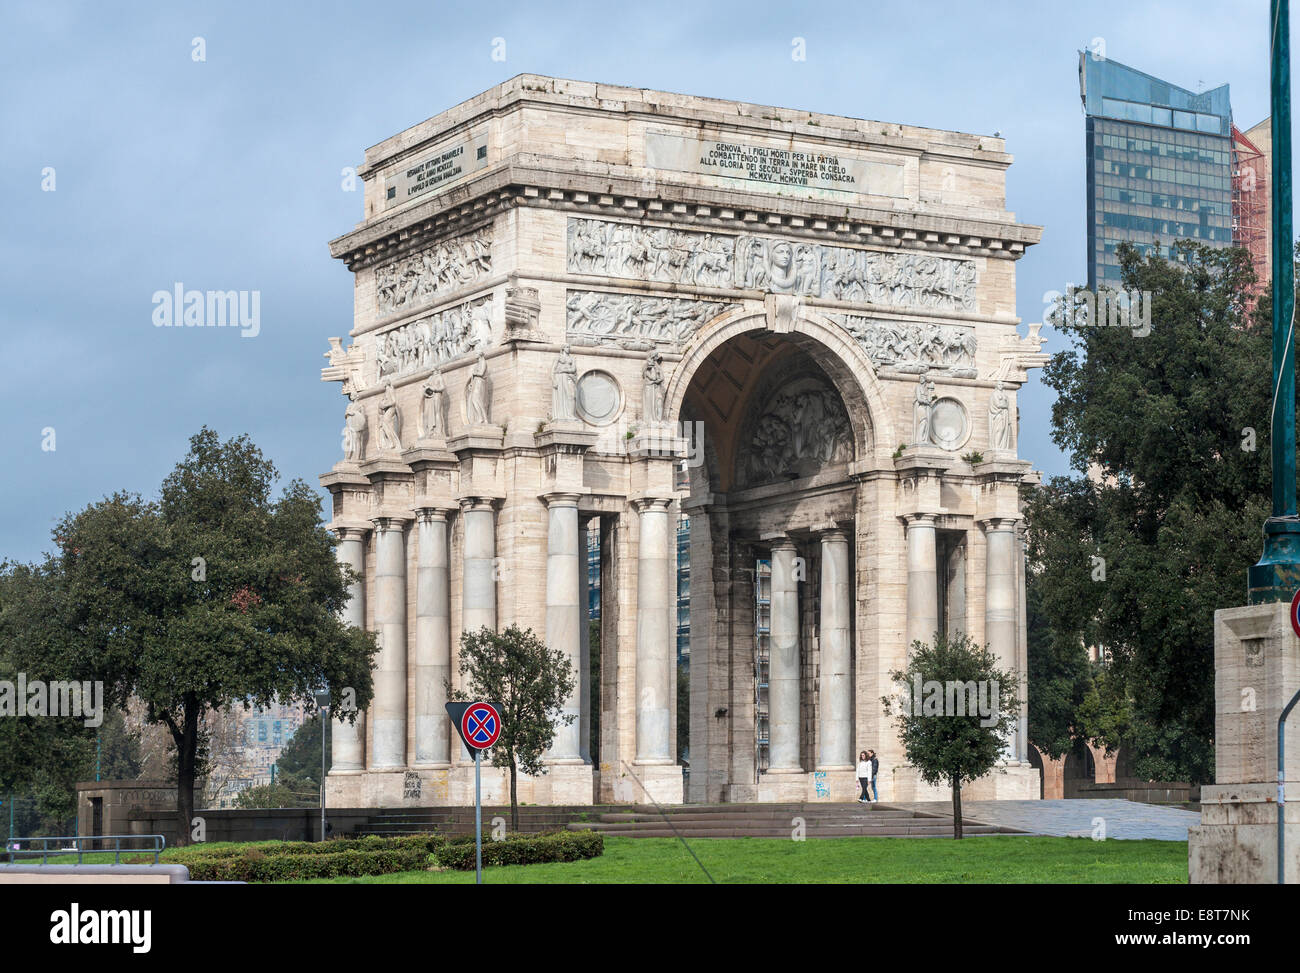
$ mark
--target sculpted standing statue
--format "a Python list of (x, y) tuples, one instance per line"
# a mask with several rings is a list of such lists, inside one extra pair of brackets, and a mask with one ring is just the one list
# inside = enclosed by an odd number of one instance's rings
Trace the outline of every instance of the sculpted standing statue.
[(345, 460), (352, 462), (360, 462), (364, 460), (365, 435), (367, 423), (364, 407), (356, 401), (356, 393), (351, 393), (349, 397), (349, 404), (345, 412), (345, 427), (343, 431), (343, 441)]
[(934, 392), (934, 385), (927, 380), (927, 373), (918, 374), (918, 381), (914, 399), (914, 444), (930, 444), (930, 426), (931, 410)]
[(1003, 388), (1003, 382), (999, 379), (990, 401), (989, 414), (989, 436), (990, 448), (998, 450), (1010, 450), (1012, 446), (1011, 423), (1009, 400)]
[(434, 438), (443, 434), (443, 398), (445, 390), (445, 382), (439, 369), (435, 368), (422, 386), (421, 429), (421, 438)]
[(486, 425), (490, 423), (489, 410), (490, 410), (489, 395), (486, 374), (487, 369), (485, 356), (481, 351), (471, 369), (466, 386), (466, 420), (469, 425)]
[(661, 365), (662, 357), (659, 352), (652, 352), (648, 358), (643, 373), (643, 417), (648, 424), (660, 423), (664, 421), (665, 380)]
[(391, 380), (386, 385), (386, 389), (380, 404), (379, 419), (379, 429), (380, 449), (388, 451), (400, 451), (402, 447), (400, 437), (400, 418), (394, 389)]
[(570, 344), (565, 344), (553, 370), (553, 379), (551, 417), (552, 421), (572, 421), (576, 419), (577, 365), (570, 353)]

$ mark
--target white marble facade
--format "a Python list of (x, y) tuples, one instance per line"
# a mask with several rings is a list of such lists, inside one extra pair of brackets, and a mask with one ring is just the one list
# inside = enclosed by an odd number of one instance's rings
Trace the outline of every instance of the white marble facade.
[[(1016, 391), (1044, 360), (1035, 324), (1022, 336), (1015, 313), (1015, 263), (1042, 232), (1005, 210), (1005, 173), (1011, 161), (1002, 139), (523, 74), (367, 150), (363, 223), (330, 245), (355, 276), (354, 326), (348, 339), (332, 338), (322, 376), (349, 396), (341, 458), (321, 481), (331, 491), (339, 557), (360, 575), (346, 618), (380, 634), (373, 702), (356, 723), (336, 726), (328, 800), (336, 808), (472, 802), (473, 768), (442, 711), (461, 632), (479, 627), (532, 627), (585, 674), (539, 778), (521, 778), (521, 801), (554, 803), (807, 800), (852, 798), (856, 752), (878, 751), (884, 800), (933, 796), (907, 764), (881, 702), (914, 637), (928, 641), (937, 629), (969, 631), (1024, 681), (1025, 636), (1020, 484), (1033, 475), (1017, 454)], [(677, 522), (690, 516), (689, 785), (677, 760)], [(586, 545), (592, 531), (601, 539), (599, 738), (590, 739)], [(1037, 797), (1038, 772), (1029, 766), (1023, 715), (1001, 769), (969, 788), (971, 797)], [(757, 647), (759, 561), (772, 564), (766, 648)], [(485, 801), (506, 799), (506, 775), (485, 769)]]

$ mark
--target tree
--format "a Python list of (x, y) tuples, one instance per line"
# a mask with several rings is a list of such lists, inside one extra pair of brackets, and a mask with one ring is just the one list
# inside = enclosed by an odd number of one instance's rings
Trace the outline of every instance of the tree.
[[(321, 720), (318, 713), (304, 721), (281, 752), (276, 764), (278, 778), (291, 790), (304, 797), (314, 792), (319, 794), (322, 761)], [(325, 773), (329, 769), (332, 759), (330, 752), (331, 722), (327, 720), (325, 734)]]
[(1027, 639), (1027, 682), (1033, 687), (1028, 699), (1028, 734), (1030, 743), (1051, 758), (1056, 759), (1072, 749), (1081, 727), (1080, 712), (1089, 693), (1095, 693), (1092, 668), (1084, 644), (1079, 638), (1060, 634), (1049, 624), (1042, 611), (1043, 585), (1040, 572), (1030, 569), (1026, 577)]
[[(578, 715), (561, 712), (577, 687), (577, 676), (563, 650), (549, 648), (531, 629), (524, 630), (513, 625), (498, 634), (485, 627), (461, 635), (459, 669), (474, 698), (499, 705), (502, 724), (500, 736), (491, 751), (493, 767), (509, 769), (512, 830), (518, 831), (517, 771), (521, 769), (531, 776), (547, 772), (541, 758), (554, 739), (556, 728), (572, 723)], [(468, 692), (447, 686), (449, 700), (470, 700)]]
[(63, 518), (54, 532), (59, 551), (43, 568), (45, 614), (23, 620), (35, 632), (26, 648), (44, 670), (72, 678), (103, 680), (106, 700), (122, 708), (132, 696), (144, 702), (147, 722), (165, 725), (175, 746), (179, 843), (188, 843), (202, 739), (201, 716), (209, 710), (240, 704), (269, 705), (274, 700), (310, 699), (320, 685), (354, 690), (358, 711), (372, 698), (371, 660), (377, 649), (373, 635), (342, 623), (339, 616), (352, 575), (335, 561), (332, 536), (322, 527), (318, 495), (296, 479), (276, 498), (271, 497), (277, 471), (245, 435), (223, 442), (206, 426), (190, 440), (190, 452), (164, 481), (157, 501), (122, 492)]
[(1019, 708), (1016, 675), (998, 668), (989, 647), (980, 647), (963, 632), (952, 638), (936, 632), (933, 647), (915, 640), (906, 670), (890, 671), (898, 696), (881, 698), (887, 715), (897, 714), (897, 725), (908, 761), (928, 784), (947, 784), (951, 787), (954, 837), (962, 838), (961, 790), (963, 783), (976, 780), (995, 768), (1017, 723)]
[(1245, 569), (1259, 557), (1262, 525), (1270, 509), (1271, 346), (1266, 298), (1252, 316), (1246, 313), (1245, 289), (1254, 279), (1245, 251), (1211, 249), (1184, 241), (1177, 244), (1178, 263), (1140, 255), (1121, 244), (1120, 259), (1125, 289), (1149, 295), (1150, 328), (1095, 327), (1058, 317), (1053, 322), (1072, 344), (1046, 367), (1043, 381), (1058, 393), (1052, 416), (1053, 440), (1069, 454), (1077, 475), (1052, 478), (1025, 498), (1030, 564), (1035, 564), (1044, 623), (1060, 652), (1067, 646), (1100, 645), (1107, 653), (1105, 692), (1079, 711), (1079, 732), (1112, 749), (1121, 742), (1132, 749), (1137, 774), (1154, 779), (1210, 780), (1213, 772), (1214, 685), (1213, 611), (1243, 601)]

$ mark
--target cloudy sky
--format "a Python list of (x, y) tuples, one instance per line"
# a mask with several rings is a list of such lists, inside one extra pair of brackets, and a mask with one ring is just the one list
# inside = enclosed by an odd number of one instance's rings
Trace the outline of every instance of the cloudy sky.
[[(341, 169), (360, 162), (364, 148), (516, 74), (531, 72), (979, 133), (1002, 132), (1015, 159), (1008, 181), (1009, 206), (1020, 220), (1045, 226), (1044, 239), (1019, 262), (1019, 313), (1026, 322), (1042, 320), (1042, 293), (1085, 278), (1084, 136), (1075, 52), (1101, 37), (1107, 56), (1193, 90), (1230, 82), (1235, 119), (1243, 129), (1268, 114), (1268, 13), (1266, 0), (1232, 2), (950, 3), (599, 3), (192, 3), (116, 5), (43, 1), (5, 5), (0, 15), (0, 182), (3, 204), (0, 316), (6, 372), (5, 421), (0, 424), (4, 498), (0, 558), (32, 560), (51, 547), (50, 530), (59, 516), (121, 488), (151, 495), (205, 422), (225, 436), (247, 431), (284, 474), (312, 482), (338, 458), (343, 404), (338, 385), (318, 381), (328, 335), (345, 335), (351, 326), (351, 278), (325, 245), (360, 220), (362, 194), (342, 189)], [(235, 329), (154, 328), (152, 295), (179, 282), (189, 288), (261, 291), (261, 334), (246, 339)], [(1050, 394), (1034, 378), (1021, 396), (1021, 453), (1050, 475), (1067, 469), (1049, 434)], [(793, 38), (806, 40), (806, 61), (791, 59)], [(191, 59), (195, 37), (203, 38), (206, 61)]]

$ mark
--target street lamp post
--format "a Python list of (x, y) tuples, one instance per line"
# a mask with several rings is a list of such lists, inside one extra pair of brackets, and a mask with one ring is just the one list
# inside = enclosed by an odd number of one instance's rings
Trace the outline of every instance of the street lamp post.
[(1300, 519), (1297, 515), (1295, 437), (1294, 289), (1289, 38), (1289, 0), (1271, 0), (1271, 54), (1272, 217), (1272, 406), (1271, 410), (1272, 514), (1264, 524), (1264, 550), (1259, 562), (1248, 570), (1248, 600), (1250, 605), (1289, 600), (1300, 585)]
[(321, 762), (320, 799), (320, 839), (323, 843), (326, 839), (326, 743), (327, 715), (330, 698), (329, 689), (325, 688), (315, 694), (321, 725)]

